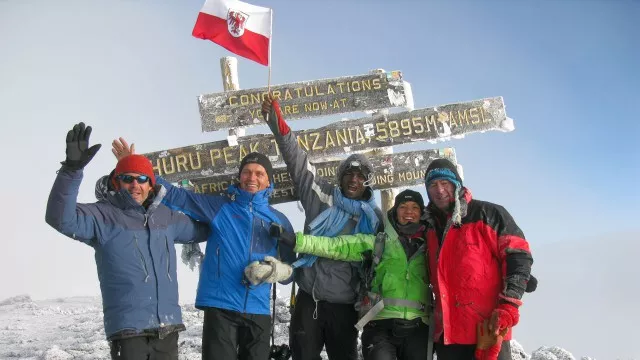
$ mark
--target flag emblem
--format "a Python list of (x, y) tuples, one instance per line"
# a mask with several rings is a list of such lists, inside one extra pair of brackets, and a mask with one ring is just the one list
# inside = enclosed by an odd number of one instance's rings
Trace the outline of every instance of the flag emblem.
[(231, 35), (235, 37), (241, 37), (244, 33), (245, 29), (245, 25), (249, 17), (249, 15), (240, 11), (229, 9), (227, 16), (227, 22), (228, 30)]

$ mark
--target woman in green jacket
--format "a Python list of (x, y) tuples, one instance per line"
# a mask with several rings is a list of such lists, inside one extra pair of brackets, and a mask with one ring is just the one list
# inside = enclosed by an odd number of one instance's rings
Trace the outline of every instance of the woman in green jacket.
[(295, 242), (295, 251), (343, 261), (360, 261), (365, 259), (365, 254), (372, 254), (374, 270), (368, 295), (364, 300), (362, 306), (369, 300), (373, 306), (361, 320), (360, 325), (371, 317), (362, 330), (362, 351), (365, 360), (399, 359), (408, 360), (427, 358), (428, 320), (427, 310), (430, 303), (424, 239), (425, 227), (419, 222), (425, 205), (420, 193), (410, 190), (405, 190), (396, 196), (394, 207), (389, 211), (385, 220), (385, 233), (377, 236), (360, 234), (338, 236), (333, 238), (307, 235), (297, 232)]

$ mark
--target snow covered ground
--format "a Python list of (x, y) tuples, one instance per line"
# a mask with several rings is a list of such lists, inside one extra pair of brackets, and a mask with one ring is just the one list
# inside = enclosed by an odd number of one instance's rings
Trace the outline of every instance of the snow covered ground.
[[(31, 359), (54, 360), (85, 359), (109, 359), (109, 346), (104, 338), (101, 301), (99, 297), (82, 297), (64, 298), (42, 301), (34, 301), (27, 295), (22, 295), (0, 301), (0, 359)], [(183, 317), (187, 330), (180, 334), (180, 360), (200, 359), (201, 343), (202, 313), (194, 308), (193, 304), (182, 304)], [(573, 355), (564, 349), (556, 347), (549, 348), (543, 347), (528, 355), (516, 341), (512, 341), (513, 360), (567, 360), (574, 359)], [(290, 318), (287, 302), (278, 298), (276, 310), (276, 344), (286, 343), (288, 339), (288, 325)]]

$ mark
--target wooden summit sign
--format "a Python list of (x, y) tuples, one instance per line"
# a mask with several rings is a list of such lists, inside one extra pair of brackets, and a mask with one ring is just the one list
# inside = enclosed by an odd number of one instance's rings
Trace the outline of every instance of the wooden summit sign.
[[(380, 73), (301, 82), (281, 85), (271, 86), (271, 93), (279, 100), (283, 114), (287, 120), (292, 120), (359, 111), (373, 110), (403, 106), (413, 107), (406, 102), (411, 98), (410, 91), (410, 84), (403, 80), (401, 71), (394, 71)], [(200, 95), (198, 99), (203, 132), (213, 131), (262, 123), (262, 116), (260, 112), (262, 102), (267, 95), (267, 87), (244, 90), (228, 91), (219, 93)]]
[[(446, 158), (457, 164), (454, 148), (445, 148), (381, 155), (367, 158), (373, 163), (375, 171), (373, 186), (374, 190), (379, 190), (423, 184), (426, 170), (430, 163), (437, 158)], [(183, 186), (197, 193), (214, 194), (224, 194), (229, 185), (237, 179), (237, 174), (225, 174), (204, 178), (192, 179), (190, 184), (186, 181), (181, 182), (189, 185)], [(274, 168), (274, 192), (270, 199), (270, 204), (275, 204), (298, 200), (286, 167)], [(335, 185), (337, 178), (337, 168), (341, 160), (313, 163), (317, 177), (324, 179)]]
[[(381, 147), (420, 141), (428, 141), (435, 142), (470, 133), (491, 130), (510, 131), (502, 127), (507, 118), (502, 97), (495, 97), (415, 110), (333, 123), (318, 129), (311, 129), (295, 132), (300, 147), (307, 152), (312, 160), (328, 156), (334, 156)], [(155, 173), (172, 182), (229, 173), (235, 174), (242, 158), (249, 153), (256, 151), (269, 156), (274, 165), (282, 162), (281, 154), (272, 135), (261, 134), (239, 138), (237, 146), (229, 146), (226, 140), (144, 154), (153, 162)]]

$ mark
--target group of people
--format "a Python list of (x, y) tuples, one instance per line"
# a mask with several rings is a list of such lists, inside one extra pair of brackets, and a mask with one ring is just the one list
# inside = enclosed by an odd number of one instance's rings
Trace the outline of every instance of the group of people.
[(304, 231), (295, 233), (287, 217), (268, 204), (273, 190), (273, 169), (268, 157), (259, 153), (246, 154), (239, 166), (237, 183), (230, 185), (225, 196), (200, 194), (178, 187), (154, 175), (151, 162), (121, 139), (113, 142), (113, 152), (118, 160), (114, 170), (97, 182), (95, 204), (76, 203), (84, 168), (99, 150), (101, 145), (89, 146), (91, 127), (79, 122), (66, 136), (66, 158), (58, 172), (47, 203), (46, 222), (61, 233), (93, 247), (102, 296), (105, 331), (113, 359), (178, 359), (178, 333), (184, 330), (178, 298), (175, 244), (207, 242), (194, 306), (203, 311), (202, 358), (262, 360), (272, 357), (269, 337), (271, 333), (270, 292), (275, 283), (297, 285), (289, 332), (291, 355), (294, 360), (319, 359), (324, 347), (330, 360), (356, 360), (358, 329), (362, 329), (362, 354), (366, 360), (391, 359), (428, 359), (435, 352), (439, 360), (510, 359), (511, 329), (518, 323), (523, 294), (534, 290), (536, 281), (531, 275), (532, 256), (526, 238), (507, 211), (499, 205), (473, 199), (452, 162), (439, 158), (429, 165), (425, 178), (427, 205), (418, 191), (404, 190), (396, 196), (394, 206), (384, 215), (377, 205), (371, 185), (375, 170), (362, 154), (352, 154), (338, 166), (336, 186), (320, 179), (283, 117), (277, 100), (269, 96), (262, 105), (262, 114), (273, 133), (305, 213)]

